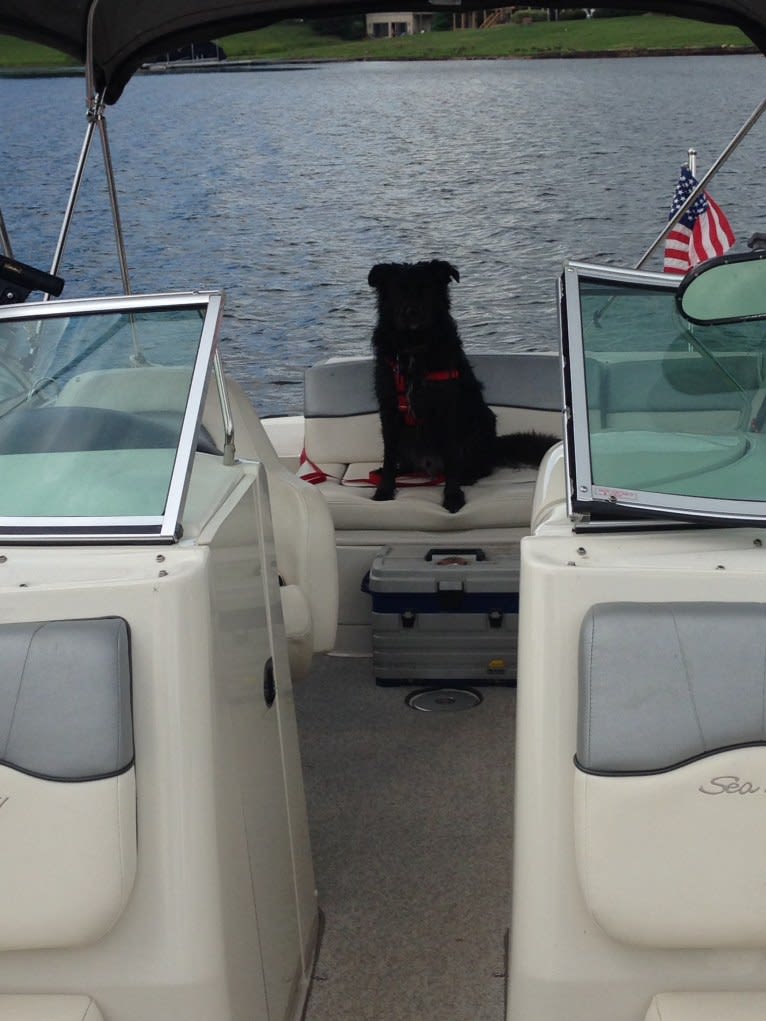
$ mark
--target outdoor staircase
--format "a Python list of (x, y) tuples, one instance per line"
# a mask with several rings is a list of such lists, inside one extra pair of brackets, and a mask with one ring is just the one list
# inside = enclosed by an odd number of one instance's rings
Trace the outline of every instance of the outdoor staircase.
[(494, 27), (505, 22), (507, 8), (498, 8), (490, 11), (479, 27), (483, 29)]

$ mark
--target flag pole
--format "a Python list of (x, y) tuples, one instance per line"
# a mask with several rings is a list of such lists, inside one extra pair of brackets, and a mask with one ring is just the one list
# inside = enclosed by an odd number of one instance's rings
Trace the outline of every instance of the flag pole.
[[(766, 97), (753, 112), (699, 182), (674, 215), (667, 222), (658, 236), (641, 257), (633, 269), (640, 270), (665, 238), (671, 229), (675, 226), (704, 191), (708, 183), (752, 128), (766, 109)], [(696, 152), (690, 149), (690, 158), (692, 151), (696, 160)]]

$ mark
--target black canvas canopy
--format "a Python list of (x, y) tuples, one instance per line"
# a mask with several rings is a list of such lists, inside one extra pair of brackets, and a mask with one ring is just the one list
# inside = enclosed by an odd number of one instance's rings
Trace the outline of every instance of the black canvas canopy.
[[(291, 18), (321, 18), (346, 13), (367, 13), (388, 8), (378, 0), (199, 0), (0, 0), (0, 32), (51, 46), (85, 63), (89, 21), (93, 28), (93, 63), (97, 88), (104, 91), (107, 102), (115, 102), (136, 68), (157, 54), (186, 43), (212, 39)], [(647, 10), (740, 27), (762, 51), (766, 53), (766, 0), (677, 0), (667, 3), (657, 0), (591, 0), (591, 6)], [(413, 0), (408, 9), (458, 11), (487, 7), (486, 0)], [(536, 5), (550, 7), (572, 6), (568, 3)]]

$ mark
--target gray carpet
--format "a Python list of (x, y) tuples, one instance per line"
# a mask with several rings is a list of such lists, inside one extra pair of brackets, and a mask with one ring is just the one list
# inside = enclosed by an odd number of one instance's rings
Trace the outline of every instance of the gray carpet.
[(325, 932), (305, 1021), (502, 1021), (504, 1014), (504, 938), (509, 924), (514, 690), (507, 688), (482, 687), (483, 704), (458, 713), (420, 713), (405, 706), (406, 688), (376, 687), (369, 660), (325, 657), (297, 688), (297, 708), (319, 901), (325, 916)]

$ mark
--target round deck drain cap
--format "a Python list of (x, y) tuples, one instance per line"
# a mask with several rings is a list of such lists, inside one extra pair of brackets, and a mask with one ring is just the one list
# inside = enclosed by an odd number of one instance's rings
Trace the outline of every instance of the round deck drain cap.
[(411, 708), (426, 712), (454, 712), (472, 708), (482, 703), (482, 697), (475, 689), (461, 688), (446, 688), (436, 688), (422, 689), (409, 694), (406, 699), (406, 704)]

